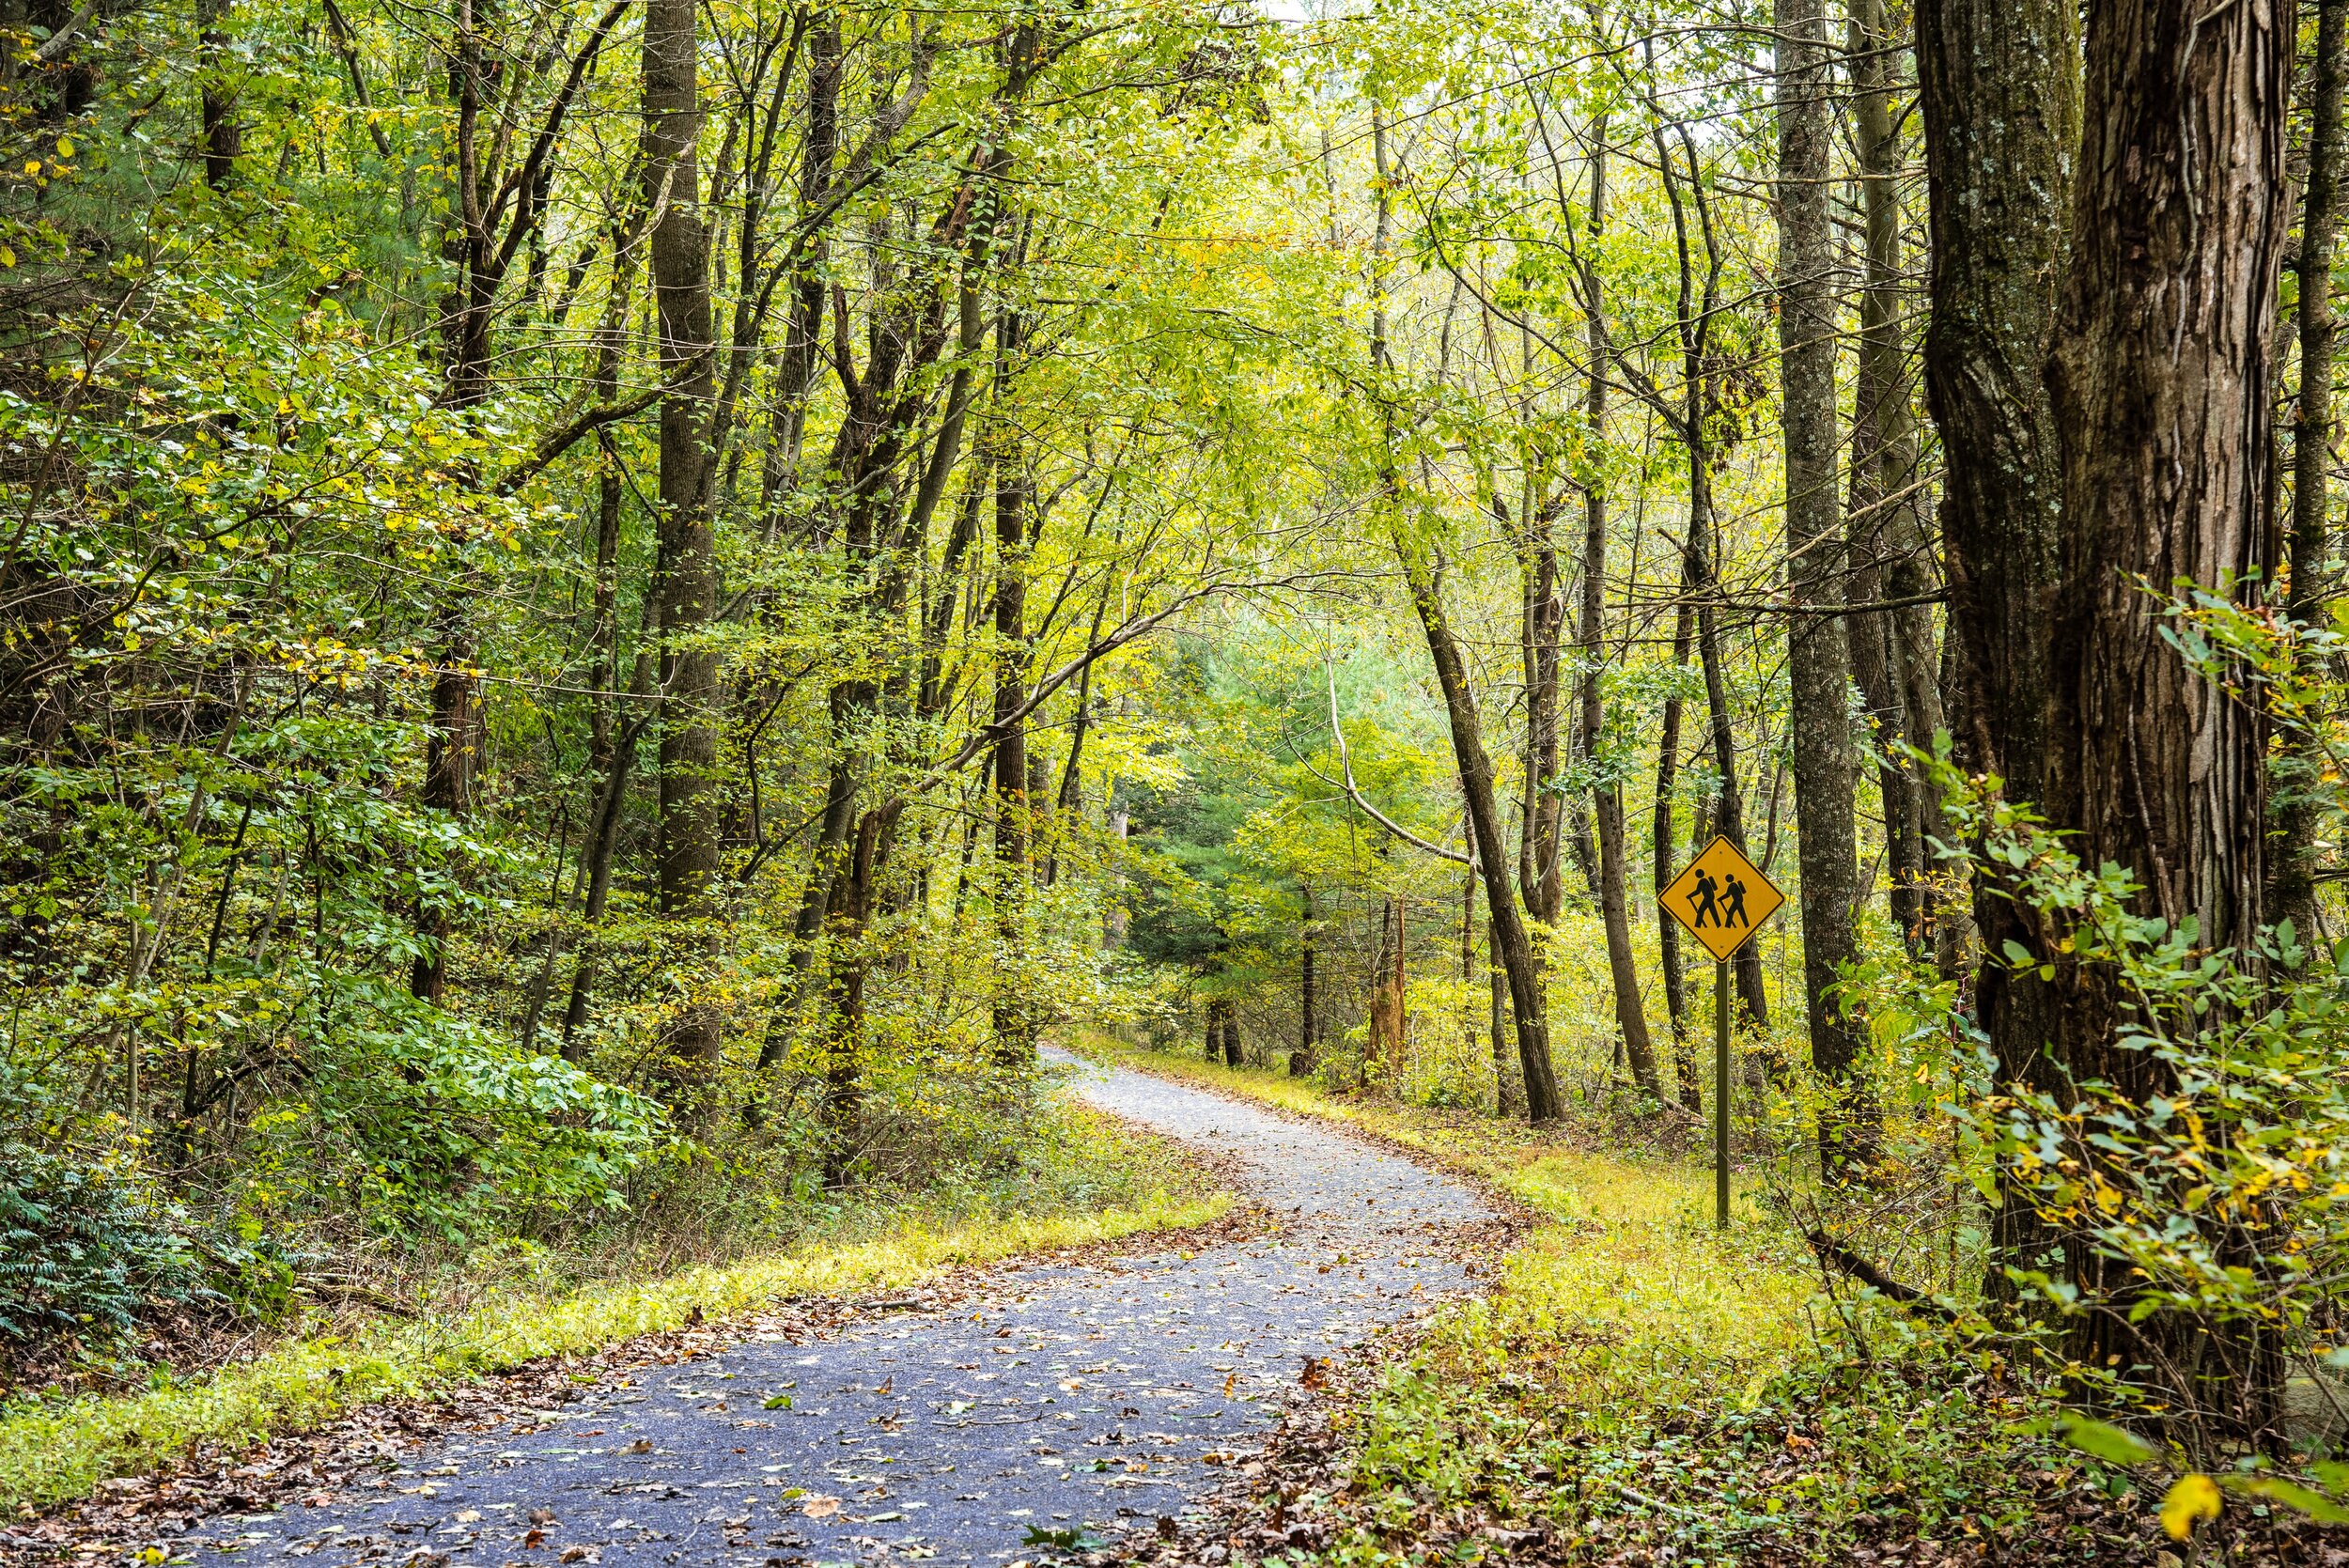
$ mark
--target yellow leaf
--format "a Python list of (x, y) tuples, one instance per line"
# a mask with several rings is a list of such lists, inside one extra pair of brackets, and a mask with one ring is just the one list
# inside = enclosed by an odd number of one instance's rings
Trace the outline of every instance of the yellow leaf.
[(2221, 1508), (2221, 1498), (2218, 1487), (2209, 1475), (2190, 1471), (2170, 1488), (2160, 1510), (2160, 1518), (2164, 1529), (2172, 1539), (2183, 1541), (2190, 1537), (2195, 1524), (2201, 1519), (2217, 1517)]

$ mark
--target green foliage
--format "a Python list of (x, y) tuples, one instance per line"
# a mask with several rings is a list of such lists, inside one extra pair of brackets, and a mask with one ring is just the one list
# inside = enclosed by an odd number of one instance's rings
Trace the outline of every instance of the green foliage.
[[(2219, 1343), (2261, 1342), (2317, 1377), (2338, 1337), (2336, 1280), (2349, 1250), (2349, 1092), (2341, 1070), (2343, 1007), (2349, 1003), (2349, 951), (2311, 963), (2288, 928), (2261, 934), (2248, 949), (2212, 951), (2199, 942), (2191, 918), (2174, 924), (2144, 910), (2139, 887), (2110, 863), (2092, 871), (2030, 815), (1950, 775), (1952, 823), (1979, 849), (1976, 870), (2030, 911), (2039, 953), (2017, 948), (2005, 961), (2024, 973), (2083, 969), (2107, 977), (2118, 1008), (2115, 1071), (2044, 1088), (1995, 1080), (1986, 1055), (1971, 1063), (1973, 1080), (1956, 1106), (1979, 1151), (1978, 1179), (2025, 1196), (2053, 1250), (2087, 1247), (2114, 1265), (2094, 1292), (2046, 1258), (2026, 1257), (2007, 1269), (2015, 1290), (2061, 1319), (2102, 1313), (2136, 1326), (2155, 1318), (2190, 1323)], [(2149, 1358), (2110, 1367), (2067, 1367), (2064, 1372), (2187, 1423), (2236, 1414), (2207, 1402), (2227, 1396), (2227, 1385)]]
[(84, 1336), (102, 1346), (135, 1333), (143, 1317), (159, 1303), (187, 1304), (211, 1296), (193, 1249), (170, 1214), (123, 1173), (10, 1143), (0, 1145), (0, 1332), (21, 1342), (60, 1333)]
[(220, 1218), (206, 1222), (163, 1197), (127, 1162), (83, 1161), (12, 1141), (0, 1142), (0, 1335), (23, 1347), (63, 1337), (100, 1356), (132, 1351), (158, 1313), (234, 1312), (267, 1317), (282, 1312), (303, 1259), (252, 1225)]

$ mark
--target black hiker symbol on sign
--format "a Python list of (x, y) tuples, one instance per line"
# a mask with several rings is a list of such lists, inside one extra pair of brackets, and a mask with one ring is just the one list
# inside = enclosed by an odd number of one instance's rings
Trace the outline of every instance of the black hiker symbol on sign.
[(1721, 923), (1717, 904), (1718, 885), (1709, 874), (1701, 869), (1696, 874), (1694, 887), (1689, 895), (1689, 902), (1695, 913), (1694, 924), (1701, 927), (1710, 919), (1717, 924)]
[(1727, 897), (1719, 916), (1719, 923), (1725, 928), (1732, 924), (1748, 925), (1745, 908), (1746, 884), (1734, 873), (1726, 877)]

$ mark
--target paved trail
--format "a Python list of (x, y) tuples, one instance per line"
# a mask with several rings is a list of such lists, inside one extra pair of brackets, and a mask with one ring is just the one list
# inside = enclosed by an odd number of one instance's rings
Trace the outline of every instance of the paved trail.
[(1043, 1531), (1110, 1538), (1175, 1514), (1213, 1478), (1203, 1458), (1253, 1444), (1298, 1385), (1304, 1357), (1328, 1355), (1473, 1282), (1437, 1243), (1440, 1234), (1493, 1213), (1466, 1187), (1344, 1136), (1126, 1069), (1102, 1070), (1054, 1053), (1093, 1104), (1237, 1158), (1250, 1196), (1284, 1218), (1280, 1234), (1197, 1254), (1139, 1253), (1102, 1265), (1020, 1271), (1001, 1293), (941, 1313), (899, 1316), (820, 1343), (757, 1343), (594, 1389), (535, 1435), (463, 1437), (429, 1448), (369, 1498), (207, 1526), (205, 1564), (446, 1562), (449, 1568), (552, 1562), (790, 1568), (907, 1560), (993, 1566), (1037, 1555)]

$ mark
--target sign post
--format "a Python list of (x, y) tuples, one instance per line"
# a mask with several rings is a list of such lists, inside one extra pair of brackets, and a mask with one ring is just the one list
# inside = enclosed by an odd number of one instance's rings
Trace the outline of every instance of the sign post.
[(1731, 1012), (1730, 1003), (1731, 964), (1723, 958), (1716, 963), (1716, 1058), (1714, 1120), (1717, 1208), (1717, 1228), (1728, 1228), (1731, 1184), (1729, 1104), (1731, 1080), (1730, 1054), (1731, 1035)]
[(1735, 953), (1785, 901), (1783, 893), (1725, 836), (1716, 836), (1660, 896), (1661, 906), (1716, 957), (1716, 1060), (1714, 1122), (1718, 1227), (1728, 1227), (1730, 1201), (1730, 1153), (1729, 1148), (1731, 960)]

